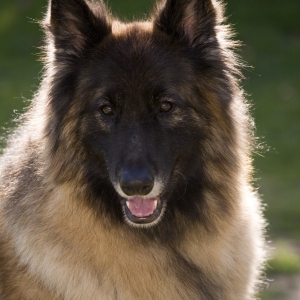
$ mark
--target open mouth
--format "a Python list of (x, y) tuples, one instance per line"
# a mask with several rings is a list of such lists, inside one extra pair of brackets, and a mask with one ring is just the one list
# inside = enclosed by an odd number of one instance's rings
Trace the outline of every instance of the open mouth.
[(161, 198), (159, 196), (151, 198), (148, 198), (140, 196), (135, 196), (128, 199), (123, 199), (122, 203), (124, 208), (125, 214), (129, 221), (136, 224), (150, 224), (158, 220), (161, 215), (162, 211), (162, 207), (163, 207)]

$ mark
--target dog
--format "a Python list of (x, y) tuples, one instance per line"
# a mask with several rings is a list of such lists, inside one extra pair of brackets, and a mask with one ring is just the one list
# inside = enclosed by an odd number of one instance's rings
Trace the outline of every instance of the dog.
[(42, 23), (45, 33), (44, 61), (45, 69), (41, 84), (19, 126), (9, 138), (0, 162), (0, 299), (105, 299), (151, 299), (246, 300), (255, 299), (263, 279), (261, 275), (265, 260), (264, 221), (261, 202), (251, 182), (253, 172), (251, 154), (255, 146), (252, 118), (249, 113), (249, 106), (239, 85), (240, 68), (230, 27), (224, 23), (224, 5), (216, 0), (169, 0), (157, 2), (149, 19), (139, 22), (123, 23), (111, 15), (103, 2), (90, 2), (83, 0), (50, 0), (47, 14)]

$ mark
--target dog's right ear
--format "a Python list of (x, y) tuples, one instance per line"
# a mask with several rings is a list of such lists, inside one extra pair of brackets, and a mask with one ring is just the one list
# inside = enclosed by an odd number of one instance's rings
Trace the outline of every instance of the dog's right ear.
[(66, 55), (67, 54), (77, 56), (87, 47), (99, 42), (112, 31), (107, 10), (103, 2), (92, 3), (88, 3), (84, 0), (49, 0), (49, 5), (48, 12), (44, 21), (43, 25), (50, 39), (54, 42), (54, 46), (56, 50), (56, 54)]

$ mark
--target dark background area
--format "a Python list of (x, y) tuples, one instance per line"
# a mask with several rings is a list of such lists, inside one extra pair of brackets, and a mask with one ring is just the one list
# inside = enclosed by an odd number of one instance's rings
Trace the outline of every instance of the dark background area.
[[(295, 300), (300, 298), (300, 153), (300, 10), (300, 0), (228, 0), (227, 15), (237, 34), (237, 38), (243, 42), (239, 53), (249, 66), (243, 72), (246, 78), (242, 84), (253, 106), (252, 110), (257, 126), (256, 134), (264, 150), (258, 150), (254, 155), (256, 169), (255, 182), (266, 206), (265, 214), (269, 222), (268, 234), (273, 250), (267, 274), (268, 278), (276, 280), (263, 295), (263, 299)], [(42, 65), (38, 60), (39, 48), (42, 44), (42, 32), (37, 23), (46, 11), (47, 5), (46, 0), (1, 0), (0, 25), (0, 135), (4, 136), (13, 125), (14, 121), (28, 104), (33, 94), (37, 90), (42, 71)], [(146, 17), (154, 2), (150, 0), (109, 0), (108, 4), (121, 19), (133, 20)]]

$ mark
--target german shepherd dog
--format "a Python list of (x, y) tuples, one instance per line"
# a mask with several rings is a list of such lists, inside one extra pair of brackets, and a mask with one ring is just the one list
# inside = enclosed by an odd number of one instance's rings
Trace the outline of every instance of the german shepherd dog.
[(42, 23), (46, 35), (45, 58), (45, 70), (41, 85), (21, 123), (8, 140), (0, 165), (0, 282), (0, 298), (5, 300), (28, 299), (82, 299), (118, 299), (122, 300), (147, 299), (249, 300), (256, 297), (261, 281), (261, 271), (265, 260), (264, 225), (260, 202), (251, 184), (252, 169), (251, 154), (254, 144), (253, 123), (248, 111), (248, 105), (239, 86), (239, 64), (234, 52), (235, 44), (229, 27), (224, 25), (223, 4), (216, 0), (168, 0), (157, 3), (149, 19), (141, 22), (123, 23), (112, 17), (102, 2), (90, 2), (83, 0), (50, 0), (47, 16)]

